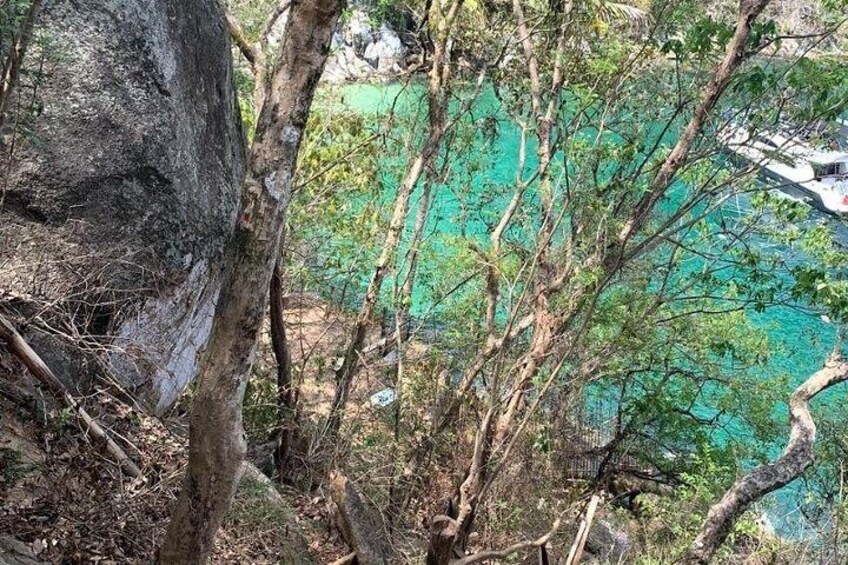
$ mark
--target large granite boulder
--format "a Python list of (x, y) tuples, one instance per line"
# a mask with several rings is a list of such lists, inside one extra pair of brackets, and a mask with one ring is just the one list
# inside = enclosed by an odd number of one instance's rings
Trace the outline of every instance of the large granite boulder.
[[(0, 206), (0, 308), (28, 322), (26, 332), (37, 346), (48, 335), (53, 349), (58, 338), (73, 355), (84, 354), (159, 413), (167, 409), (195, 375), (198, 356), (207, 340), (220, 284), (220, 265), (224, 247), (232, 232), (245, 164), (244, 138), (234, 91), (229, 40), (217, 0), (55, 0), (45, 3), (34, 28), (40, 40), (30, 46), (16, 102), (16, 134), (4, 133), (4, 155), (8, 155), (14, 137), (14, 152), (3, 172), (3, 193)], [(55, 369), (72, 381), (81, 377), (73, 364)]]

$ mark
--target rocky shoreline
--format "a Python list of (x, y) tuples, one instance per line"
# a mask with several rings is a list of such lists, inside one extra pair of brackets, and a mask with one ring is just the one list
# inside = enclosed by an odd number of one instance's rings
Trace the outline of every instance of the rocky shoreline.
[(363, 9), (354, 8), (346, 22), (342, 24), (334, 35), (330, 55), (327, 61), (322, 80), (334, 84), (372, 80), (389, 80), (407, 72), (412, 68), (416, 67), (417, 57), (411, 44), (412, 33), (402, 30), (396, 30), (386, 22), (376, 23), (371, 20)]

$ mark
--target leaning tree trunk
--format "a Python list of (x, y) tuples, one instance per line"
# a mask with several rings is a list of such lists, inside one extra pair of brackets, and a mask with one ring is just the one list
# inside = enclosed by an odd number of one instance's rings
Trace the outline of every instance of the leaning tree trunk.
[(389, 273), (403, 235), (411, 196), (422, 175), (439, 153), (447, 129), (447, 104), (449, 99), (448, 80), (450, 76), (449, 53), (449, 43), (452, 27), (463, 0), (451, 0), (448, 8), (443, 14), (441, 1), (430, 3), (429, 17), (431, 25), (435, 25), (436, 37), (428, 85), (428, 132), (416, 157), (409, 162), (404, 179), (398, 188), (391, 220), (385, 236), (380, 255), (375, 266), (355, 324), (350, 335), (341, 366), (335, 372), (336, 390), (323, 434), (325, 443), (332, 444), (338, 437), (349, 393), (358, 369), (368, 326), (377, 304), (384, 279)]
[(822, 368), (795, 390), (789, 402), (791, 432), (789, 441), (783, 453), (776, 461), (756, 468), (735, 483), (725, 494), (720, 501), (711, 507), (699, 533), (680, 563), (690, 565), (704, 565), (709, 563), (740, 515), (753, 503), (765, 495), (785, 486), (801, 475), (813, 462), (813, 447), (815, 442), (816, 428), (810, 413), (808, 402), (819, 393), (833, 385), (848, 380), (848, 364), (835, 356), (828, 360)]
[(230, 504), (240, 477), (241, 464), (246, 448), (242, 423), (242, 402), (247, 379), (253, 362), (257, 337), (265, 314), (269, 285), (276, 258), (299, 147), (315, 90), (326, 60), (333, 29), (340, 13), (341, 3), (337, 0), (305, 0), (293, 5), (288, 27), (271, 81), (271, 89), (259, 118), (235, 234), (227, 251), (224, 283), (216, 311), (207, 352), (200, 371), (200, 380), (190, 419), (189, 461), (183, 488), (158, 557), (162, 563), (205, 563), (213, 548), (214, 537)]

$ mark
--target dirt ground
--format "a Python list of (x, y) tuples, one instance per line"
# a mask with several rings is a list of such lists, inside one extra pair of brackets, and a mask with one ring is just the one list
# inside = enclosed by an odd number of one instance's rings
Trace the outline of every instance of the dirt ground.
[[(162, 538), (171, 506), (177, 495), (186, 460), (186, 400), (171, 415), (161, 420), (150, 417), (117, 399), (106, 386), (96, 386), (83, 404), (140, 466), (145, 480), (129, 480), (97, 447), (91, 444), (68, 410), (64, 410), (4, 351), (0, 351), (0, 510), (0, 542), (14, 538), (38, 561), (56, 563), (150, 563)], [(329, 525), (327, 501), (323, 492), (305, 492), (283, 487), (281, 497), (268, 498), (268, 484), (243, 479), (236, 500), (218, 537), (213, 563), (327, 563), (349, 552)], [(346, 338), (346, 318), (317, 299), (303, 298), (293, 301), (287, 313), (288, 335), (295, 367), (305, 368), (301, 396), (304, 414), (325, 414), (333, 395), (332, 378), (315, 378), (315, 369), (333, 362)], [(267, 332), (262, 337), (257, 359), (256, 379), (275, 372)], [(384, 384), (370, 379), (368, 370), (352, 397), (353, 410)]]

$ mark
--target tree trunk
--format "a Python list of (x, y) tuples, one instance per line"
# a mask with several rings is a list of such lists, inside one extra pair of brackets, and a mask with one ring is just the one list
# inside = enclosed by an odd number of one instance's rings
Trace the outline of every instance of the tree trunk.
[[(297, 397), (293, 387), (291, 357), (287, 339), (284, 315), (284, 300), (282, 290), (282, 256), (279, 256), (275, 265), (270, 286), (270, 326), (272, 347), (277, 363), (277, 399), (279, 415), (279, 426), (275, 458), (280, 482), (284, 479), (288, 466), (289, 451), (294, 427), (296, 423), (296, 403)], [(281, 249), (285, 243), (281, 241)]]
[(305, 0), (294, 5), (272, 79), (270, 92), (259, 119), (247, 177), (242, 190), (242, 200), (235, 235), (227, 250), (223, 289), (216, 309), (211, 338), (200, 373), (200, 380), (190, 419), (189, 461), (183, 488), (176, 505), (159, 557), (161, 563), (204, 563), (212, 552), (215, 534), (230, 504), (237, 485), (246, 448), (242, 422), (242, 402), (247, 380), (253, 361), (257, 337), (265, 314), (270, 280), (278, 252), (297, 154), (315, 90), (326, 60), (332, 33), (342, 5), (336, 0)]
[(380, 256), (376, 264), (341, 366), (335, 373), (336, 390), (324, 434), (324, 440), (332, 444), (338, 434), (352, 382), (356, 374), (368, 324), (375, 308), (384, 279), (390, 270), (403, 233), (411, 195), (422, 174), (439, 152), (446, 131), (447, 104), (449, 97), (448, 80), (450, 76), (450, 65), (447, 57), (450, 33), (462, 0), (451, 0), (446, 11), (442, 6), (443, 0), (430, 3), (429, 20), (438, 35), (434, 43), (433, 64), (429, 74), (428, 93), (428, 132), (418, 155), (410, 161), (403, 181), (398, 189), (393, 213)]
[(680, 563), (688, 565), (707, 565), (726, 538), (739, 516), (743, 514), (749, 506), (763, 496), (784, 486), (797, 478), (812, 464), (816, 430), (815, 424), (811, 416), (808, 403), (811, 399), (824, 390), (834, 385), (848, 380), (848, 364), (838, 358), (830, 358), (822, 369), (815, 373), (796, 389), (789, 401), (790, 421), (790, 438), (784, 452), (776, 461), (756, 468), (735, 483), (725, 494), (720, 501), (711, 507), (699, 533)]
[(0, 85), (0, 125), (4, 125), (9, 103), (13, 92), (17, 88), (21, 69), (27, 48), (31, 40), (34, 23), (42, 4), (42, 0), (32, 0), (23, 18), (23, 22), (18, 30), (13, 44), (8, 53), (4, 53), (2, 81)]

